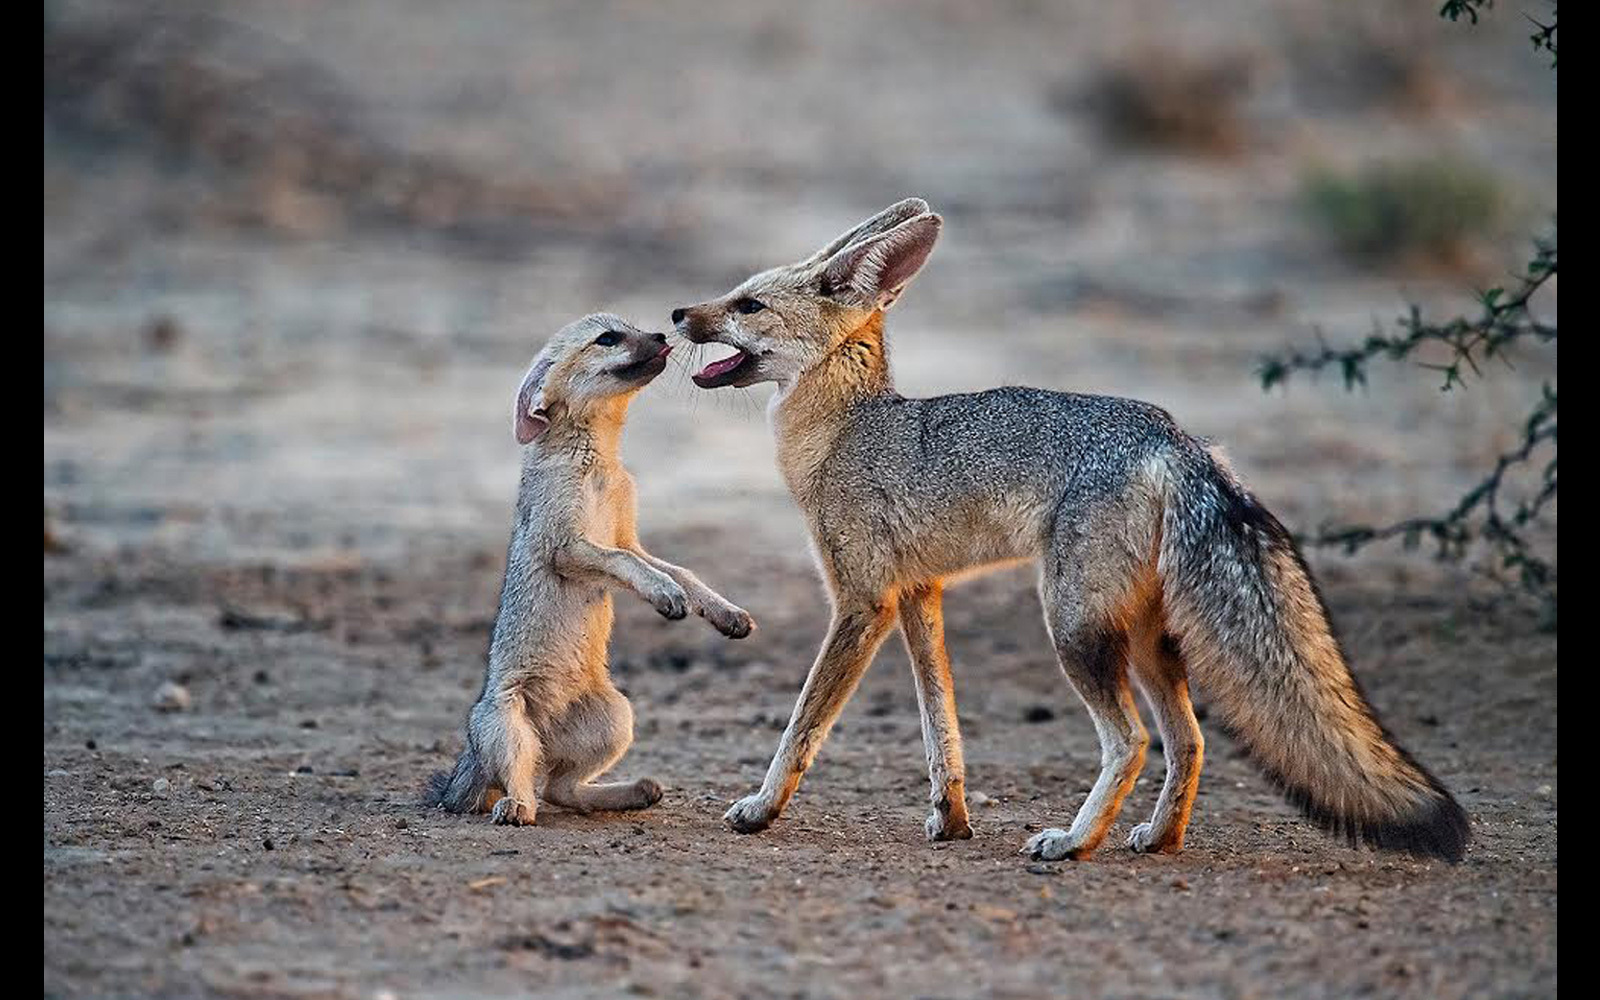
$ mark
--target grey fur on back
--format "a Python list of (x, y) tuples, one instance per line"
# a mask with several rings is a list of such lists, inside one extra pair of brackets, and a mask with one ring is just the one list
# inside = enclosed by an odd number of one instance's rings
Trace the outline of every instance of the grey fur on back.
[(1166, 411), (1146, 403), (1117, 397), (1068, 393), (1024, 387), (1003, 388), (917, 399), (897, 396), (874, 398), (857, 405), (826, 466), (826, 478), (847, 490), (860, 489), (865, 479), (905, 493), (904, 500), (918, 504), (919, 518), (982, 497), (1023, 495), (1038, 503), (1054, 506), (1057, 516), (1070, 516), (1078, 506), (1115, 495), (1144, 458), (1189, 440)]

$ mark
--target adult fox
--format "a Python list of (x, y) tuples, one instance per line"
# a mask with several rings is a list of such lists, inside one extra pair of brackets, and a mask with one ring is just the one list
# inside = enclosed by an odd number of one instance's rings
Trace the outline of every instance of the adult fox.
[(677, 331), (695, 343), (718, 342), (736, 350), (694, 376), (701, 388), (777, 383), (769, 411), (781, 473), (808, 523), (834, 609), (831, 626), (760, 790), (733, 804), (725, 819), (738, 832), (760, 831), (780, 815), (875, 652), (898, 618), (914, 671), (935, 808), (925, 827), (931, 840), (970, 837), (961, 747), (941, 615), (942, 583), (955, 576), (1026, 559), (1038, 563), (1044, 616), (1061, 665), (1091, 714), (1102, 747), (1101, 773), (1069, 829), (1044, 829), (1022, 851), (1040, 859), (1085, 858), (1101, 844), (1141, 770), (1148, 741), (1129, 682), (1143, 690), (1163, 740), (1168, 773), (1152, 818), (1132, 831), (1128, 844), (1137, 851), (1176, 852), (1182, 846), (1200, 772), (1203, 741), (1187, 692), (1190, 671), (1257, 762), (1313, 820), (1352, 841), (1459, 861), (1469, 837), (1469, 821), (1450, 793), (1388, 735), (1351, 674), (1307, 567), (1281, 523), (1260, 504), (1214, 449), (1181, 429), (1163, 409), (1134, 400), (1012, 387), (923, 399), (902, 398), (890, 378), (883, 315), (925, 264), (943, 222), (915, 197), (888, 207), (797, 264), (758, 273), (721, 298), (672, 312)]

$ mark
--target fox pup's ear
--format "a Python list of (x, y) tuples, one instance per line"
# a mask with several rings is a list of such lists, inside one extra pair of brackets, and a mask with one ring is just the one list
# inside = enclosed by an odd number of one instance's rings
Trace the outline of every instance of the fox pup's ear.
[(545, 378), (553, 364), (553, 359), (540, 355), (533, 363), (523, 380), (516, 396), (514, 415), (514, 430), (517, 441), (525, 445), (533, 441), (545, 432), (549, 426), (548, 414), (544, 408), (543, 387)]
[(940, 216), (929, 213), (905, 221), (884, 233), (850, 245), (836, 253), (826, 264), (823, 273), (823, 283), (835, 299), (862, 309), (885, 310), (891, 307), (904, 289), (923, 267), (937, 240), (942, 224)]
[(909, 219), (926, 214), (930, 211), (928, 203), (922, 199), (913, 197), (905, 199), (892, 205), (847, 231), (818, 251), (809, 259), (808, 263), (820, 263), (831, 258), (842, 249), (884, 232)]

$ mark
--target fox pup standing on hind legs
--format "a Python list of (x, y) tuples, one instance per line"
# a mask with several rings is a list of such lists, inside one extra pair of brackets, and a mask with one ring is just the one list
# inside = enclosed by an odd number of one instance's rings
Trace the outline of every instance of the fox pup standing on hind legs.
[(833, 621), (759, 792), (734, 803), (725, 819), (739, 833), (759, 832), (780, 815), (883, 639), (898, 620), (912, 662), (935, 808), (925, 827), (931, 840), (970, 837), (961, 746), (940, 611), (943, 582), (987, 566), (1034, 560), (1046, 622), (1062, 669), (1088, 709), (1101, 743), (1101, 773), (1069, 829), (1045, 829), (1022, 849), (1037, 859), (1085, 858), (1101, 844), (1141, 770), (1148, 741), (1129, 682), (1141, 689), (1162, 736), (1167, 775), (1151, 820), (1134, 828), (1128, 842), (1135, 851), (1179, 851), (1196, 792), (1204, 743), (1187, 692), (1191, 672), (1256, 761), (1313, 820), (1353, 841), (1459, 861), (1469, 837), (1468, 819), (1447, 791), (1388, 736), (1347, 667), (1320, 596), (1290, 536), (1211, 447), (1180, 429), (1163, 409), (1133, 400), (1013, 387), (924, 399), (900, 397), (891, 380), (882, 319), (932, 251), (942, 223), (921, 199), (907, 199), (870, 218), (802, 262), (759, 273), (719, 299), (673, 311), (676, 329), (693, 342), (726, 344), (736, 352), (694, 376), (701, 388), (777, 383), (769, 410), (779, 467), (812, 532), (814, 552), (833, 601)]
[(664, 370), (669, 350), (664, 333), (644, 333), (612, 315), (594, 314), (563, 328), (536, 357), (517, 393), (514, 412), (515, 437), (525, 448), (514, 524), (484, 687), (466, 722), (466, 744), (452, 772), (437, 773), (430, 782), (428, 800), (454, 812), (492, 811), (494, 823), (520, 825), (535, 823), (537, 790), (547, 802), (578, 811), (644, 809), (660, 800), (663, 790), (655, 780), (595, 784), (590, 781), (620, 760), (632, 741), (633, 714), (628, 701), (610, 682), (605, 656), (613, 620), (610, 588), (631, 589), (669, 620), (696, 613), (732, 639), (746, 637), (755, 625), (751, 618), (683, 569), (647, 554), (636, 535), (634, 484), (617, 455), (626, 411), (634, 395)]

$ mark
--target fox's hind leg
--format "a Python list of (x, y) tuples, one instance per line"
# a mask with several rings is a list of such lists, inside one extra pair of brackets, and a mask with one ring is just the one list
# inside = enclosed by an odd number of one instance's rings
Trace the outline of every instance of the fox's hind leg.
[(913, 670), (931, 784), (931, 800), (935, 809), (926, 822), (926, 834), (931, 841), (971, 838), (964, 786), (964, 767), (950, 665), (944, 642), (942, 611), (942, 589), (937, 583), (902, 592), (899, 605), (901, 627)]
[(1142, 768), (1148, 741), (1128, 680), (1127, 659), (1129, 640), (1123, 610), (1131, 586), (1128, 575), (1090, 564), (1081, 551), (1047, 560), (1041, 588), (1049, 630), (1064, 672), (1088, 710), (1101, 743), (1101, 771), (1069, 830), (1047, 829), (1030, 839), (1021, 852), (1041, 860), (1084, 859), (1102, 843)]
[(1127, 844), (1138, 852), (1176, 853), (1182, 849), (1185, 833), (1198, 786), (1203, 756), (1204, 740), (1190, 701), (1186, 666), (1173, 636), (1165, 631), (1162, 610), (1158, 601), (1150, 603), (1134, 620), (1130, 633), (1135, 680), (1153, 713), (1161, 737), (1166, 766), (1165, 780), (1150, 822), (1134, 827)]
[(633, 712), (626, 698), (608, 683), (607, 690), (578, 698), (550, 728), (547, 737), (550, 776), (544, 793), (548, 803), (581, 812), (596, 810), (634, 810), (647, 808), (662, 799), (662, 786), (651, 777), (628, 782), (590, 783), (590, 779), (610, 769), (627, 752), (633, 737)]
[(506, 825), (532, 825), (537, 817), (536, 785), (542, 764), (542, 745), (527, 714), (525, 697), (520, 690), (512, 689), (486, 697), (475, 706), (469, 724), (473, 726), (482, 761), (496, 773), (492, 784), (504, 789), (504, 795), (493, 802), (491, 816), (494, 823)]

